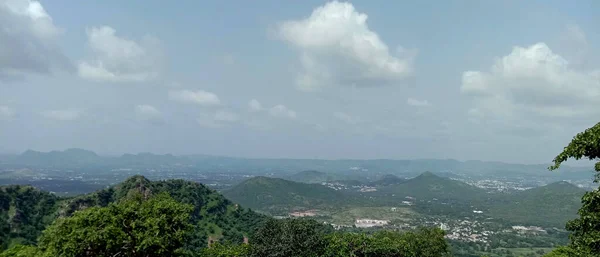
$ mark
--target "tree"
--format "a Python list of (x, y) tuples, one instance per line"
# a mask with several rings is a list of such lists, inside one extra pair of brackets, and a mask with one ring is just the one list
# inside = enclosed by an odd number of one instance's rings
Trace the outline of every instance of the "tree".
[(324, 249), (326, 243), (325, 236), (328, 227), (314, 220), (306, 219), (293, 219), (277, 220), (273, 219), (266, 222), (263, 227), (259, 228), (252, 239), (252, 256), (271, 257), (303, 256), (305, 257), (320, 256)]
[(350, 256), (361, 257), (375, 256), (398, 257), (410, 256), (419, 257), (437, 257), (449, 255), (449, 247), (444, 238), (444, 232), (438, 228), (422, 228), (414, 232), (399, 233), (391, 231), (379, 231), (372, 234), (358, 233), (335, 233), (328, 236), (328, 244), (325, 251), (324, 257)]
[(81, 211), (75, 212), (73, 216), (66, 218), (59, 218), (43, 232), (39, 240), (39, 247), (49, 256), (63, 256), (67, 257), (84, 256), (96, 257), (115, 256), (141, 257), (152, 256), (178, 256), (182, 254), (182, 248), (192, 228), (190, 217), (193, 207), (173, 200), (168, 194), (162, 194), (146, 199), (139, 193), (118, 203), (112, 203), (105, 207), (94, 207)]
[(37, 256), (41, 256), (42, 254), (39, 249), (34, 246), (15, 245), (5, 251), (0, 253), (0, 257), (26, 257)]
[[(571, 231), (569, 249), (558, 249), (552, 252), (550, 256), (600, 256), (600, 188), (585, 194), (582, 198), (582, 206), (578, 212), (580, 217), (567, 223), (566, 228)], [(561, 164), (571, 158), (578, 160), (583, 159), (596, 160), (600, 158), (600, 123), (576, 135), (565, 149), (553, 159), (554, 164), (548, 168), (554, 170), (559, 168)], [(599, 182), (600, 178), (600, 162), (595, 163), (595, 182)]]

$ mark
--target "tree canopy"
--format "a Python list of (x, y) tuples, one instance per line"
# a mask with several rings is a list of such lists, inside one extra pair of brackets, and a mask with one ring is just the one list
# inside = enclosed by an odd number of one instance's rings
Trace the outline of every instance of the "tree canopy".
[(193, 206), (176, 202), (168, 194), (160, 194), (146, 200), (142, 195), (137, 195), (115, 204), (111, 204), (106, 207), (93, 207), (76, 213), (70, 217), (57, 219), (54, 223), (45, 230), (39, 240), (39, 247), (48, 256), (99, 256), (128, 256), (132, 257), (159, 256), (177, 256), (181, 254), (184, 243), (192, 228), (190, 221)]
[[(549, 256), (600, 256), (600, 188), (586, 193), (582, 198), (582, 207), (578, 210), (579, 217), (567, 223), (566, 227), (571, 233), (569, 246), (556, 249)], [(554, 170), (559, 168), (561, 164), (571, 158), (578, 160), (583, 159), (595, 160), (600, 158), (600, 123), (576, 135), (565, 149), (553, 159), (554, 164), (548, 168)], [(596, 162), (595, 166), (596, 176), (595, 182), (598, 182), (600, 177), (600, 162)]]

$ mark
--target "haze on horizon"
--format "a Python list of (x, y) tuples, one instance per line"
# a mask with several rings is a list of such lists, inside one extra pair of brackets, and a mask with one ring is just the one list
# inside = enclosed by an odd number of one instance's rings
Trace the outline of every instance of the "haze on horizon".
[(508, 1), (486, 2), (463, 1), (441, 2), (437, 1), (391, 2), (384, 6), (366, 1), (340, 2), (311, 1), (291, 2), (284, 5), (272, 0), (259, 2), (181, 1), (171, 3), (155, 0), (145, 1), (143, 8), (133, 2), (105, 1), (101, 3), (15, 0), (0, 0), (0, 143), (0, 153), (18, 153), (30, 149), (43, 151), (83, 148), (102, 154), (116, 154), (141, 152), (282, 158), (367, 159), (406, 159), (433, 158), (467, 160), (490, 160), (514, 163), (547, 163), (578, 133), (600, 121), (600, 32), (600, 3), (595, 1)]

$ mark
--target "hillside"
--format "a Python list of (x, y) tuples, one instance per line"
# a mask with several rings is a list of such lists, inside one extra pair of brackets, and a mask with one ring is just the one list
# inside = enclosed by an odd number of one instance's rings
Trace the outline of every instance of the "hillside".
[(301, 183), (277, 178), (260, 177), (258, 176), (247, 180), (224, 192), (224, 195), (233, 201), (254, 209), (266, 211), (274, 211), (287, 210), (297, 208), (317, 208), (330, 207), (334, 205), (338, 205), (345, 204), (351, 201), (356, 202), (360, 201), (351, 196), (322, 185)]
[(132, 194), (138, 192), (145, 196), (167, 192), (175, 200), (182, 203), (191, 204), (194, 208), (192, 216), (192, 223), (197, 226), (193, 239), (189, 243), (193, 246), (204, 246), (209, 237), (217, 238), (238, 243), (242, 241), (244, 236), (250, 236), (259, 225), (269, 218), (243, 208), (233, 203), (217, 192), (199, 183), (181, 180), (151, 181), (142, 176), (134, 176), (115, 186), (92, 193), (71, 198), (59, 198), (51, 194), (30, 187), (16, 186), (3, 187), (0, 191), (0, 223), (0, 238), (8, 238), (17, 239), (22, 238), (26, 242), (34, 242), (40, 232), (58, 216), (69, 216), (77, 211), (96, 206), (104, 207), (111, 203), (120, 201)]
[(72, 148), (64, 151), (38, 152), (39, 151), (28, 150), (19, 155), (11, 161), (20, 164), (36, 166), (44, 166), (49, 167), (71, 165), (78, 165), (92, 163), (99, 161), (102, 158), (92, 151), (76, 148)]
[(418, 176), (398, 184), (382, 187), (380, 192), (395, 199), (400, 198), (405, 198), (406, 196), (413, 197), (419, 200), (431, 200), (435, 199), (442, 200), (454, 200), (467, 201), (487, 197), (487, 194), (482, 190), (478, 188), (459, 181), (453, 180), (446, 178), (440, 177), (430, 172), (425, 172)]
[(52, 222), (56, 215), (55, 214), (59, 198), (47, 192), (39, 190), (30, 186), (10, 185), (12, 186), (4, 186), (0, 187), (0, 250), (14, 242), (31, 243), (35, 242), (43, 228)]
[(305, 170), (307, 171), (302, 171), (300, 172), (287, 177), (287, 180), (304, 183), (309, 183), (320, 184), (320, 183), (329, 181), (333, 180), (333, 176), (329, 174), (322, 172), (314, 170)]
[(504, 196), (490, 207), (490, 215), (499, 218), (515, 223), (554, 226), (562, 229), (567, 221), (577, 217), (577, 211), (581, 205), (581, 198), (586, 191), (567, 182), (556, 182), (545, 186), (527, 190)]
[(406, 179), (404, 179), (392, 174), (386, 174), (379, 179), (375, 181), (368, 183), (372, 186), (388, 186), (393, 185), (400, 184), (406, 181)]

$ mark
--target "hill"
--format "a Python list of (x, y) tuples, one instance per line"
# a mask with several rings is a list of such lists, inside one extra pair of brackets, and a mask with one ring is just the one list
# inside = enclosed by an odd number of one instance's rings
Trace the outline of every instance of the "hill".
[(28, 150), (19, 155), (11, 161), (20, 164), (36, 166), (43, 166), (48, 167), (72, 165), (78, 165), (92, 163), (99, 161), (100, 157), (94, 152), (82, 149), (74, 148), (63, 151), (39, 152), (38, 151)]
[(561, 181), (544, 186), (523, 191), (508, 195), (502, 196), (502, 199), (497, 199), (496, 203), (491, 206), (489, 211), (491, 216), (503, 219), (514, 224), (555, 226), (561, 229), (567, 221), (577, 217), (577, 211), (581, 206), (581, 198), (585, 192), (585, 190), (567, 182)]
[(439, 200), (468, 201), (478, 198), (483, 198), (487, 197), (487, 193), (481, 189), (462, 182), (438, 176), (430, 172), (425, 172), (418, 176), (398, 184), (382, 187), (380, 191), (388, 196), (392, 196), (392, 198), (403, 198), (407, 196), (415, 198), (419, 200), (431, 200), (435, 199)]
[(199, 183), (181, 180), (150, 181), (142, 176), (134, 176), (119, 184), (93, 193), (70, 198), (59, 198), (51, 194), (31, 187), (15, 186), (4, 187), (0, 192), (0, 238), (29, 242), (34, 242), (42, 230), (53, 221), (55, 217), (71, 216), (74, 212), (96, 206), (104, 207), (111, 203), (120, 201), (132, 194), (138, 192), (148, 196), (165, 192), (178, 202), (189, 204), (193, 206), (192, 222), (196, 227), (193, 239), (189, 242), (191, 247), (204, 246), (209, 237), (239, 243), (243, 241), (244, 236), (250, 236), (260, 224), (269, 219), (264, 216), (243, 208), (233, 203), (217, 192)]
[(248, 207), (264, 211), (273, 212), (280, 212), (291, 209), (314, 208), (321, 208), (344, 204), (358, 201), (351, 196), (322, 185), (302, 183), (276, 178), (271, 178), (259, 176), (244, 181), (230, 189), (224, 192), (224, 195), (233, 201)]
[(368, 183), (372, 186), (388, 186), (393, 185), (400, 184), (406, 181), (406, 179), (401, 178), (392, 174), (386, 174), (379, 179), (370, 183)]
[(319, 184), (325, 182), (327, 182), (333, 180), (333, 176), (323, 172), (312, 170), (306, 170), (292, 175), (287, 178), (289, 180), (297, 182), (306, 183), (310, 183)]

